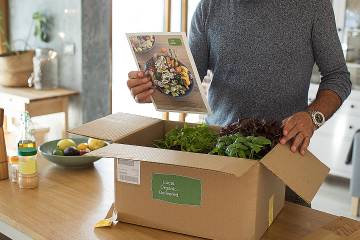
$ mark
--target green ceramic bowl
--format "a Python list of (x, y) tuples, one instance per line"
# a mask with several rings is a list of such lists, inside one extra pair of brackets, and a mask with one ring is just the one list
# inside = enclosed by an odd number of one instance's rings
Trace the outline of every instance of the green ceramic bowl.
[[(57, 148), (57, 142), (61, 140), (62, 139), (57, 139), (59, 140), (50, 141), (43, 144), (39, 147), (39, 151), (44, 158), (60, 166), (70, 168), (84, 168), (92, 166), (94, 162), (100, 159), (100, 157), (84, 156), (62, 156), (54, 155), (52, 154), (53, 150)], [(88, 138), (71, 138), (77, 144), (83, 143), (87, 143)]]

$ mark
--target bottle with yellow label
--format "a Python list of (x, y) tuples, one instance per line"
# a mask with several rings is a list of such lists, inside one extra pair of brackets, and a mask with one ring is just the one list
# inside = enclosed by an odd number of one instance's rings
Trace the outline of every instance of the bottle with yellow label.
[(18, 175), (18, 183), (20, 188), (34, 188), (38, 187), (39, 182), (37, 166), (37, 151), (35, 141), (32, 130), (31, 124), (31, 120), (28, 112), (24, 112), (21, 118), (22, 124), (22, 128), (21, 137), (18, 143), (19, 166)]

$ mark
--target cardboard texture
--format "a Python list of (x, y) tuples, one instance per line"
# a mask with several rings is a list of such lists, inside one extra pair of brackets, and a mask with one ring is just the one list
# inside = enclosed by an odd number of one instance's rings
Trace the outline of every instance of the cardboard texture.
[[(153, 147), (154, 140), (162, 139), (167, 132), (175, 127), (184, 125), (183, 123), (150, 119), (127, 114), (115, 114), (71, 131), (73, 133), (100, 138), (117, 142), (106, 147), (93, 151), (89, 155), (115, 158), (115, 201), (114, 205), (118, 220), (125, 222), (191, 235), (205, 238), (225, 240), (242, 239), (259, 239), (271, 224), (281, 210), (284, 204), (285, 183), (310, 202), (330, 170), (310, 153), (303, 157), (299, 154), (291, 153), (287, 146), (277, 146), (260, 161), (236, 158), (159, 149)], [(213, 126), (215, 130), (220, 128)], [(97, 126), (102, 124), (107, 126)]]
[(77, 128), (72, 130), (71, 133), (84, 136), (93, 137), (104, 140), (115, 141), (127, 136), (135, 131), (151, 125), (161, 121), (161, 120), (153, 118), (144, 117), (130, 114), (122, 113), (110, 115), (96, 120), (85, 124)]
[(318, 190), (326, 175), (327, 175), (330, 170), (321, 163), (313, 154), (308, 151), (306, 152), (304, 157), (297, 153), (295, 154), (290, 151), (290, 146), (286, 145), (281, 145), (279, 144), (260, 161), (264, 165), (282, 180), (293, 190), (305, 200), (310, 203)]
[(231, 174), (236, 177), (240, 177), (245, 173), (253, 166), (257, 164), (257, 161), (247, 160), (243, 160), (239, 161), (239, 159), (230, 157), (184, 152), (147, 147), (119, 144), (111, 144), (108, 146), (91, 152), (86, 155), (101, 157), (109, 157), (132, 160), (140, 160), (143, 162), (148, 162), (180, 166), (209, 170)]

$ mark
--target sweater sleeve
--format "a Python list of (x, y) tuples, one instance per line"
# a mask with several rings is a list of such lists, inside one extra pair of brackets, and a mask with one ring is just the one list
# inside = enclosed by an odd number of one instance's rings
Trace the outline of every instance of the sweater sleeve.
[(351, 91), (351, 87), (350, 74), (347, 68), (343, 53), (341, 44), (338, 36), (333, 9), (330, 0), (316, 0), (315, 2), (314, 20), (312, 32), (312, 44), (315, 61), (319, 68), (322, 76), (319, 90), (330, 90), (336, 93), (341, 98), (342, 102), (348, 97)]
[(202, 0), (198, 5), (192, 18), (189, 36), (189, 41), (190, 49), (194, 58), (195, 63), (201, 80), (207, 75), (209, 56), (209, 49), (207, 39), (207, 31), (205, 30), (205, 26), (207, 11), (206, 5), (204, 0)]

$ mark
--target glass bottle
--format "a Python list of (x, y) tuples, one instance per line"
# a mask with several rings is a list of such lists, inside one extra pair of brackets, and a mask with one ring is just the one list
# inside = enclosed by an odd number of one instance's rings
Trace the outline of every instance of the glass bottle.
[(58, 56), (57, 52), (51, 49), (45, 48), (39, 48), (35, 50), (35, 55), (33, 59), (34, 72), (32, 76), (29, 81), (30, 88), (33, 84), (35, 89), (53, 89), (58, 87)]
[(35, 142), (35, 138), (34, 138), (31, 124), (31, 120), (28, 112), (27, 111), (22, 114), (21, 120), (22, 124), (21, 137), (18, 143), (19, 166), (18, 175), (18, 182), (20, 188), (37, 188), (39, 180), (38, 176), (37, 165), (37, 151)]

